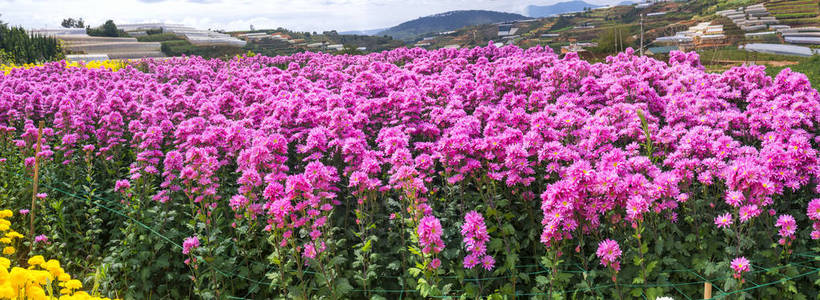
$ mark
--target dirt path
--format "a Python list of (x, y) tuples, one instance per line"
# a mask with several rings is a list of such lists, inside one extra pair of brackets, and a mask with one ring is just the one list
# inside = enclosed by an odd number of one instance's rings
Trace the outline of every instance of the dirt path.
[(756, 61), (752, 60), (745, 61), (741, 60), (715, 60), (710, 62), (713, 64), (741, 64), (746, 63), (763, 64), (776, 67), (780, 67), (784, 66), (795, 65), (799, 62), (791, 61), (770, 61), (760, 60)]

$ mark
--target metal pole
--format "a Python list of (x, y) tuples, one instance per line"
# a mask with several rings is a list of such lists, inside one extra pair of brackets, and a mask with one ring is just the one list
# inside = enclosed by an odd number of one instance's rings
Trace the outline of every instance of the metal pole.
[(643, 26), (644, 14), (641, 14), (640, 25), (640, 56), (643, 56), (644, 54), (644, 33)]

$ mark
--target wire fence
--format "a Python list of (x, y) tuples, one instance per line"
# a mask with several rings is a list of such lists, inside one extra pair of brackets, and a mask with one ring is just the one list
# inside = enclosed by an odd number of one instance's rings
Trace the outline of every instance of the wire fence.
[[(757, 283), (746, 280), (753, 285), (741, 289), (729, 291), (721, 289), (717, 283), (724, 282), (732, 276), (708, 279), (693, 269), (666, 270), (662, 273), (688, 273), (701, 280), (691, 282), (675, 283), (619, 284), (617, 286), (628, 288), (653, 288), (658, 287), (676, 291), (684, 299), (702, 299), (701, 295), (694, 296), (683, 291), (679, 287), (710, 284), (718, 291), (711, 299), (724, 299), (730, 296), (774, 285), (820, 273), (820, 268), (812, 265), (820, 261), (820, 253), (814, 252), (794, 253), (802, 260), (768, 268), (755, 264), (751, 264), (749, 274), (765, 273), (770, 274), (784, 268), (795, 267), (799, 269), (799, 274), (792, 276), (784, 276), (777, 280), (763, 283)], [(92, 204), (131, 221), (167, 242), (175, 248), (182, 249), (182, 245), (151, 227), (116, 208), (112, 208), (109, 204), (122, 205), (119, 201), (107, 199), (97, 196), (91, 197), (105, 204), (97, 202), (89, 202)], [(354, 289), (350, 291), (358, 293), (389, 294), (401, 299), (407, 294), (415, 294), (418, 290), (401, 288), (403, 289)], [(269, 280), (264, 281), (247, 277), (237, 273), (233, 270), (228, 272), (219, 269), (212, 268), (221, 275), (233, 279), (238, 279), (261, 286), (275, 288), (273, 282)], [(39, 182), (39, 186), (72, 198), (85, 202), (86, 198), (71, 190), (70, 185), (60, 182), (66, 188), (61, 188)], [(596, 285), (590, 288), (571, 289), (553, 292), (559, 294), (572, 294), (580, 292), (595, 292), (615, 288), (615, 283)], [(531, 268), (538, 267), (538, 271), (524, 272), (527, 276), (548, 274), (552, 271), (541, 263), (517, 265), (516, 268)], [(562, 264), (560, 273), (586, 273), (590, 271), (579, 264)], [(514, 274), (508, 274), (504, 276), (499, 276), (476, 278), (464, 278), (463, 281), (474, 282), (496, 280), (510, 280)], [(522, 291), (516, 291), (515, 296), (534, 297), (551, 295), (544, 292), (535, 293)], [(4, 170), (6, 174), (17, 176), (31, 182), (32, 178), (18, 172), (10, 173)], [(227, 296), (228, 299), (247, 299), (254, 289), (250, 289), (245, 296)], [(461, 296), (427, 296), (427, 298), (440, 298), (444, 299), (457, 298)], [(381, 276), (381, 278), (395, 279), (404, 278), (398, 276)], [(461, 278), (457, 276), (439, 276), (446, 279)], [(454, 295), (464, 291), (461, 290), (450, 290)], [(642, 299), (653, 300), (647, 298), (642, 294)], [(305, 273), (316, 273), (311, 270)]]

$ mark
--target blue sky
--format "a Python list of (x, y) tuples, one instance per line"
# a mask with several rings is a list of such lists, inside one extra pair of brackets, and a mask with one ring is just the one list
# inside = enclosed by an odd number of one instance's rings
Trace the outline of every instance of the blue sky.
[[(314, 0), (292, 1), (202, 0), (66, 0), (62, 1), (28, 0), (0, 0), (0, 19), (8, 23), (29, 28), (57, 28), (64, 17), (82, 17), (92, 26), (101, 25), (106, 19), (113, 19), (116, 23), (163, 22), (188, 25), (203, 29), (246, 30), (252, 23), (257, 29), (283, 27), (300, 31), (357, 30), (389, 27), (419, 17), (451, 10), (468, 9), (484, 9), (519, 13), (523, 14), (526, 5), (545, 5), (569, 0), (512, 0), (508, 1), (492, 0), (419, 0)], [(621, 0), (585, 0), (590, 3), (606, 5), (616, 3)]]

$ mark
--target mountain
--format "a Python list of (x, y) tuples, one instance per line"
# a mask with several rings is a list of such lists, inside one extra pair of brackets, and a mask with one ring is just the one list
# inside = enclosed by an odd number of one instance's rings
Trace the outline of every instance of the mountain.
[(636, 4), (636, 2), (632, 1), (623, 1), (615, 5), (618, 6), (627, 6)]
[(396, 39), (407, 40), (412, 40), (427, 34), (453, 30), (468, 26), (501, 22), (528, 19), (529, 18), (519, 14), (481, 10), (460, 10), (458, 11), (451, 11), (434, 15), (428, 16), (405, 22), (378, 33), (377, 35), (387, 35)]
[(339, 34), (354, 35), (374, 35), (380, 32), (387, 30), (389, 28), (378, 28), (380, 29), (360, 30), (356, 30), (339, 32)]
[(596, 8), (601, 6), (589, 3), (579, 0), (573, 0), (575, 1), (562, 2), (551, 5), (544, 6), (532, 5), (527, 6), (525, 10), (527, 15), (535, 18), (552, 16), (565, 13), (578, 12), (582, 11), (586, 8)]

